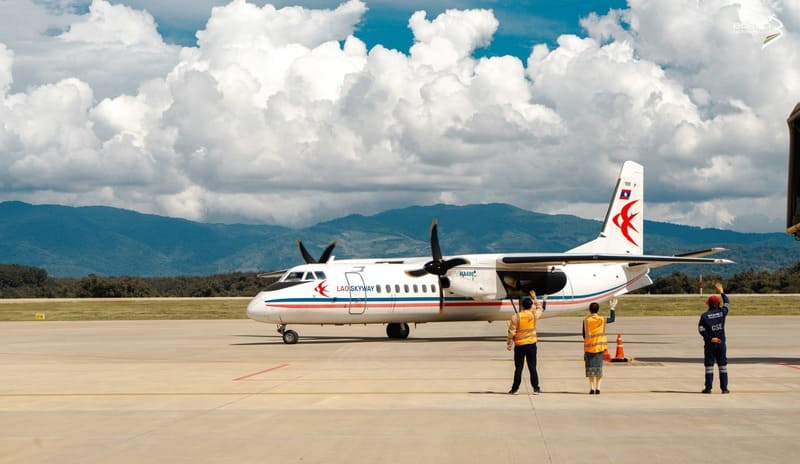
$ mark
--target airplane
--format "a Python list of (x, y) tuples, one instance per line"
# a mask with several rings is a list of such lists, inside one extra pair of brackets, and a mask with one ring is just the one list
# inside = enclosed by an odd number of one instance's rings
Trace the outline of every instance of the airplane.
[(443, 256), (439, 245), (437, 220), (432, 221), (430, 239), (431, 257), (409, 257), (336, 260), (331, 254), (337, 242), (331, 243), (318, 259), (314, 259), (298, 238), (298, 245), (305, 262), (282, 273), (280, 279), (268, 286), (251, 300), (247, 308), (247, 316), (256, 321), (276, 324), (285, 344), (297, 344), (300, 335), (286, 326), (309, 324), (319, 325), (386, 324), (386, 333), (389, 339), (406, 339), (410, 332), (409, 324), (451, 321), (485, 321), (508, 320), (517, 309), (515, 301), (533, 290), (546, 300), (545, 318), (586, 309), (592, 301), (599, 303), (652, 284), (649, 269), (676, 263), (695, 264), (728, 264), (731, 260), (705, 257), (725, 249), (712, 248), (670, 256), (649, 255), (643, 254), (644, 222), (644, 167), (636, 162), (626, 161), (622, 166), (599, 237), (563, 253), (499, 253), (467, 254), (450, 257)]

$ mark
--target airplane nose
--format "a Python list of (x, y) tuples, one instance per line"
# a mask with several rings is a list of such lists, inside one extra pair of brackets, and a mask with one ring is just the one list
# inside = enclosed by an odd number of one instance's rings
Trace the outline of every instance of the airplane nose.
[(251, 319), (259, 321), (263, 321), (267, 314), (267, 307), (260, 293), (250, 301), (247, 307), (247, 316)]

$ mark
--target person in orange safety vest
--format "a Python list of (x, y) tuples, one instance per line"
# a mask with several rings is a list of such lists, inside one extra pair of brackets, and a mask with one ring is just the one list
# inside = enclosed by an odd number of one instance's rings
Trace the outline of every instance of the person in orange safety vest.
[[(599, 387), (602, 379), (603, 355), (607, 348), (607, 337), (605, 331), (607, 322), (612, 322), (603, 317), (598, 314), (600, 307), (598, 303), (594, 302), (589, 305), (590, 314), (584, 318), (582, 326), (582, 332), (584, 343), (585, 376), (589, 379), (590, 389), (589, 395), (599, 395), (600, 391)], [(616, 302), (616, 299), (611, 301), (612, 314), (614, 314)]]
[(507, 348), (510, 352), (513, 346), (515, 368), (513, 382), (508, 394), (517, 394), (521, 381), (523, 364), (527, 361), (533, 393), (537, 395), (541, 392), (537, 370), (537, 345), (536, 322), (541, 316), (546, 307), (537, 301), (535, 291), (530, 290), (530, 297), (524, 297), (521, 301), (521, 307), (518, 314), (514, 314), (508, 324)]

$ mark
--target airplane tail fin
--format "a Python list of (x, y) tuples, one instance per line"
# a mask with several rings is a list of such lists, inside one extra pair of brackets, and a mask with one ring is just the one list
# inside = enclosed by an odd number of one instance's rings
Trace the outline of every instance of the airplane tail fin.
[(600, 235), (595, 239), (571, 250), (569, 252), (643, 255), (644, 246), (644, 177), (642, 165), (632, 161), (626, 161), (623, 165), (613, 193)]

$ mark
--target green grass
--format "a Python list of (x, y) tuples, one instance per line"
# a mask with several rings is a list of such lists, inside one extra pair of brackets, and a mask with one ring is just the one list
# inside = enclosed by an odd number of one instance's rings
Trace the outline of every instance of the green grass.
[(37, 320), (36, 315), (42, 313), (47, 321), (127, 320), (178, 320), (201, 319), (246, 319), (246, 309), (249, 299), (187, 299), (175, 298), (173, 299), (137, 299), (101, 300), (87, 299), (65, 300), (26, 300), (19, 302), (0, 301), (0, 321), (24, 321)]
[[(246, 319), (247, 298), (227, 298), (193, 299), (173, 298), (169, 299), (106, 299), (102, 300), (86, 299), (64, 300), (0, 300), (0, 321), (34, 321), (37, 314), (43, 314), (46, 321), (130, 320), (178, 320), (201, 319)], [(621, 296), (617, 309), (617, 317), (642, 316), (698, 316), (705, 308), (705, 298), (698, 295), (667, 295), (663, 296), (635, 295)], [(800, 315), (800, 295), (730, 295), (732, 315)], [(601, 313), (607, 314), (608, 304), (603, 304)], [(574, 316), (582, 316), (584, 312), (577, 312)]]
[[(706, 309), (705, 302), (708, 295), (702, 297), (698, 295), (627, 295), (620, 298), (617, 308), (617, 316), (698, 316)], [(777, 315), (800, 315), (800, 295), (734, 295), (729, 295), (731, 312), (732, 315), (754, 316)], [(601, 306), (607, 314), (607, 303)]]

